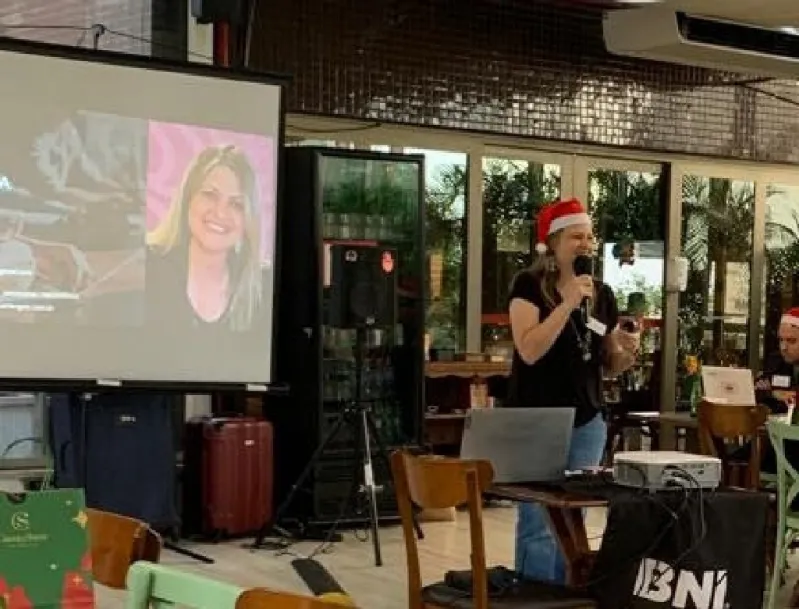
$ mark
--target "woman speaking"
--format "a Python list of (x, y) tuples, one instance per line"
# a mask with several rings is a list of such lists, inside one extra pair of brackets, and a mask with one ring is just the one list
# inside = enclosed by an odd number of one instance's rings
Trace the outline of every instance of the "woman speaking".
[[(640, 343), (639, 333), (630, 333), (617, 328), (618, 312), (615, 296), (609, 287), (591, 276), (584, 263), (595, 252), (591, 218), (578, 200), (552, 202), (541, 210), (537, 219), (537, 256), (532, 267), (519, 273), (512, 283), (509, 299), (509, 309), (514, 348), (508, 403), (510, 407), (575, 407), (575, 424), (568, 457), (568, 469), (575, 470), (600, 465), (607, 433), (603, 410), (603, 376), (617, 376), (634, 363)], [(566, 573), (564, 560), (551, 532), (545, 512), (535, 504), (520, 504), (518, 510), (515, 550), (516, 571), (528, 577), (544, 581), (565, 582)]]

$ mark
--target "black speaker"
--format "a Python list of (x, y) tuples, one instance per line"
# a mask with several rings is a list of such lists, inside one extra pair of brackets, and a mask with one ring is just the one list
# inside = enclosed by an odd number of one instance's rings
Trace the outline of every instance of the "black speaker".
[(191, 0), (191, 15), (201, 24), (207, 24), (220, 22), (224, 22), (234, 25), (243, 25), (245, 20), (245, 10), (248, 0)]
[(336, 244), (330, 246), (329, 258), (328, 325), (335, 327), (348, 328), (363, 326), (392, 327), (396, 324), (397, 274), (397, 257), (396, 250), (374, 246), (360, 246)]

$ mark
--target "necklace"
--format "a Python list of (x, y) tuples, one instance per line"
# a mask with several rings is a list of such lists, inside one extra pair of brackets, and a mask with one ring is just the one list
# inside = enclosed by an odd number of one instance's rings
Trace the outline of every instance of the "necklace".
[(584, 333), (581, 333), (575, 322), (573, 317), (569, 317), (570, 325), (575, 335), (583, 362), (588, 362), (592, 359), (591, 348), (592, 338), (590, 329), (586, 328)]

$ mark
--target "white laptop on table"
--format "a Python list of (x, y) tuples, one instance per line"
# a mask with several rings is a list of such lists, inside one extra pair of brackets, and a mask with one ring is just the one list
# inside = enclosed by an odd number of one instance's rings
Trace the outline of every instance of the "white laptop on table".
[[(716, 367), (707, 366), (702, 368), (702, 380), (704, 396), (707, 400), (723, 404), (732, 404), (753, 405), (757, 404), (753, 372), (748, 369)], [(769, 415), (769, 419), (780, 421), (789, 424), (793, 421), (793, 413), (795, 409), (796, 394), (790, 390), (783, 392), (778, 388), (772, 388), (772, 395), (786, 402), (787, 408), (787, 413)]]
[(755, 387), (753, 375), (751, 369), (708, 366), (703, 366), (701, 373), (703, 392), (704, 398), (710, 401), (729, 404), (756, 405)]
[(554, 408), (494, 408), (470, 410), (466, 416), (460, 454), (462, 459), (487, 460), (494, 466), (494, 483), (512, 483), (561, 481), (565, 478), (575, 413), (573, 408)]

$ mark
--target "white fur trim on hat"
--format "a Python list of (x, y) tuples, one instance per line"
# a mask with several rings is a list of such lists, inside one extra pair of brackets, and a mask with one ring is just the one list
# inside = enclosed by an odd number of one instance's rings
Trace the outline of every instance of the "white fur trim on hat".
[(549, 228), (549, 234), (552, 234), (567, 227), (583, 224), (591, 225), (592, 221), (590, 215), (586, 213), (580, 213), (576, 214), (570, 214), (553, 219)]
[(535, 249), (537, 253), (542, 255), (546, 253), (548, 248), (546, 244), (544, 243), (538, 243), (535, 245)]
[(799, 317), (787, 314), (783, 314), (781, 318), (781, 325), (789, 325), (799, 327)]

